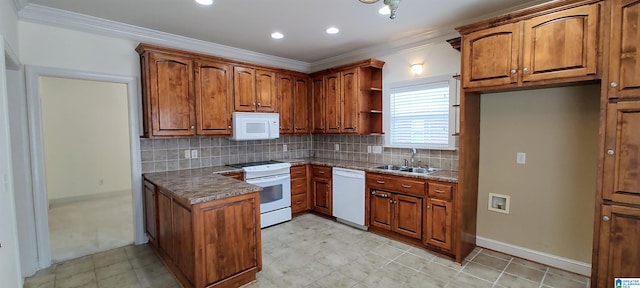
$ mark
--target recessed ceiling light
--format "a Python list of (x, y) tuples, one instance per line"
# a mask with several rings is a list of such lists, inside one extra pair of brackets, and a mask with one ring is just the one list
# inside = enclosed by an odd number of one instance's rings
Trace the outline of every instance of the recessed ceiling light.
[(340, 30), (336, 27), (330, 27), (326, 29), (326, 33), (329, 34), (335, 34), (339, 33)]
[(205, 5), (212, 5), (214, 1), (215, 0), (195, 0), (198, 4)]
[(382, 15), (389, 15), (391, 12), (390, 8), (388, 8), (390, 7), (386, 5), (384, 6), (383, 7), (379, 9), (378, 13)]
[(282, 33), (278, 32), (273, 32), (271, 35), (272, 38), (275, 39), (281, 39), (285, 36)]

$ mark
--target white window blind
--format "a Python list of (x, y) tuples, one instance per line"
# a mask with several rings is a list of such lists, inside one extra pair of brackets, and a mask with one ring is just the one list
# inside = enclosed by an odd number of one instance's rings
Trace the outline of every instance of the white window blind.
[(450, 89), (450, 81), (441, 81), (427, 84), (392, 88), (390, 92), (390, 145), (398, 147), (448, 147), (450, 139)]

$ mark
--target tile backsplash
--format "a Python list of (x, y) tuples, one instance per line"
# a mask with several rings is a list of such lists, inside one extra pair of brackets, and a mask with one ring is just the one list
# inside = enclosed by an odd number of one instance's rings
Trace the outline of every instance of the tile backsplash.
[[(378, 164), (389, 164), (404, 165), (404, 159), (411, 160), (411, 150), (398, 148), (384, 148), (381, 154), (368, 153), (368, 146), (383, 146), (383, 136), (361, 135), (281, 135), (279, 139), (252, 141), (231, 141), (224, 137), (179, 138), (165, 139), (140, 139), (142, 169), (143, 173), (190, 169), (265, 160), (284, 160), (311, 157), (368, 162)], [(450, 170), (458, 170), (458, 151), (417, 149), (413, 164)], [(196, 150), (198, 155), (196, 159), (185, 158), (185, 150)], [(335, 151), (335, 144), (339, 144), (339, 151)], [(288, 146), (285, 152), (284, 145)]]

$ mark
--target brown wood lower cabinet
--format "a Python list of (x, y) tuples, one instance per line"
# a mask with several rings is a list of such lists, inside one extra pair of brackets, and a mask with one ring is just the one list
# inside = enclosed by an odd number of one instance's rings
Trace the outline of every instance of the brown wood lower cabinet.
[(405, 177), (385, 174), (367, 173), (366, 180), (366, 211), (367, 215), (366, 224), (372, 232), (383, 234), (401, 241), (420, 246), (451, 256), (457, 257), (455, 248), (454, 199), (456, 184), (451, 183)]
[[(157, 187), (145, 179), (145, 207), (150, 207), (157, 202), (156, 210), (145, 208), (147, 232), (153, 224), (157, 229), (156, 241), (150, 244), (184, 287), (239, 287), (256, 279), (256, 273), (261, 270), (261, 236), (260, 232), (259, 192), (196, 204), (190, 204), (161, 187)], [(155, 193), (150, 192), (155, 189)]]
[(331, 167), (324, 166), (320, 166), (312, 165), (311, 167), (313, 176), (312, 181), (312, 205), (311, 209), (316, 212), (329, 216), (333, 215), (332, 214), (332, 180)]
[(309, 204), (309, 197), (308, 188), (309, 184), (307, 174), (307, 165), (303, 165), (301, 166), (295, 166), (290, 168), (291, 174), (291, 206), (292, 214), (295, 215), (308, 211), (310, 209)]

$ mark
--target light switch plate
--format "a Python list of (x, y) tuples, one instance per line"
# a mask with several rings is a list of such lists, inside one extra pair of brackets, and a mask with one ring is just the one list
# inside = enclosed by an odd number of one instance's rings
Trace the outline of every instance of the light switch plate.
[(283, 144), (283, 152), (287, 152), (288, 150), (287, 144)]
[(334, 147), (335, 151), (339, 151), (340, 149), (340, 145), (336, 143), (335, 145), (334, 143)]

